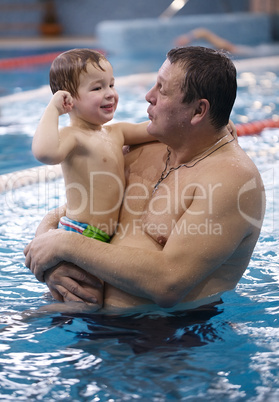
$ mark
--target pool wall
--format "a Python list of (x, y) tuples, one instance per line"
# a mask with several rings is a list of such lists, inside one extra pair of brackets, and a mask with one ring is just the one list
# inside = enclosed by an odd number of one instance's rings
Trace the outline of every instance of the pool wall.
[[(95, 35), (95, 27), (100, 21), (107, 20), (125, 20), (139, 18), (155, 18), (159, 17), (172, 1), (170, 0), (140, 0), (136, 1), (126, 0), (105, 0), (101, 1), (85, 0), (52, 0), (55, 5), (57, 17), (63, 28), (63, 35), (70, 36), (90, 36)], [(43, 18), (44, 14), (44, 2), (40, 0), (0, 0), (0, 37), (35, 37), (40, 35), (39, 25)], [(189, 0), (185, 6), (176, 14), (179, 16), (186, 15), (214, 13), (228, 13), (249, 11), (249, 0)]]
[[(160, 16), (170, 4), (172, 0), (140, 0), (136, 1), (126, 0), (105, 0), (101, 1), (81, 0), (78, 7), (76, 0), (56, 0), (57, 10), (66, 35), (88, 35), (95, 33), (95, 29), (98, 23), (104, 20), (116, 21), (117, 20), (128, 20), (152, 18), (156, 18)], [(243, 12), (249, 10), (249, 0), (228, 0), (224, 1), (216, 0), (189, 0), (183, 8), (176, 14), (177, 16), (201, 14), (224, 13)], [(73, 24), (68, 24), (70, 20)]]

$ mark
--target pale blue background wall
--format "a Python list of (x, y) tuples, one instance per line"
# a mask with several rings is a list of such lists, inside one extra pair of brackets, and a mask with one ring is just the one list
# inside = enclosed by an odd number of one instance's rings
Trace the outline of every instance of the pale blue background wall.
[[(63, 26), (63, 35), (68, 36), (95, 36), (96, 25), (103, 20), (120, 20), (148, 18), (157, 18), (168, 6), (172, 0), (54, 0), (56, 7), (59, 19)], [(40, 35), (38, 27), (42, 17), (42, 4), (44, 0), (0, 0), (0, 37), (25, 36), (33, 37)], [(178, 12), (177, 16), (200, 14), (209, 14), (239, 12), (245, 12), (249, 10), (249, 0), (189, 0), (182, 10)]]

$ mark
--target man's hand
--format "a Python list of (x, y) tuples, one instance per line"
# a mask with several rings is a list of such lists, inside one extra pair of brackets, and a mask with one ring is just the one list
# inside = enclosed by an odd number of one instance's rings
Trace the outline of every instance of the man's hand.
[(103, 289), (103, 284), (99, 279), (76, 266), (70, 263), (66, 263), (62, 262), (56, 267), (50, 269), (45, 272), (45, 280), (53, 297), (57, 300), (62, 302), (69, 301), (76, 301), (88, 303), (100, 303), (96, 297)]
[(31, 272), (35, 275), (38, 281), (44, 282), (44, 272), (49, 269), (55, 266), (59, 263), (63, 261), (58, 252), (59, 248), (58, 244), (62, 244), (59, 237), (63, 234), (63, 230), (56, 229), (58, 230), (52, 230), (34, 238), (24, 249), (25, 258), (26, 256), (25, 263), (26, 267), (30, 268)]
[(99, 305), (100, 308), (103, 304), (103, 282), (97, 278), (71, 263), (63, 261), (59, 254), (59, 250), (61, 250), (63, 242), (63, 234), (70, 233), (63, 230), (55, 229), (57, 230), (51, 230), (34, 238), (26, 247), (24, 251), (26, 258), (25, 264), (29, 268), (39, 281), (43, 282), (45, 281), (52, 295), (56, 300), (64, 302), (71, 301), (82, 302)]

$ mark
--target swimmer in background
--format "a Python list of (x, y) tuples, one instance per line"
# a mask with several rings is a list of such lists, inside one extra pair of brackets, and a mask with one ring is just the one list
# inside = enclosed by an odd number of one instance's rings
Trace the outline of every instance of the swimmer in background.
[[(88, 49), (74, 49), (63, 53), (53, 61), (50, 71), (50, 86), (54, 95), (46, 108), (37, 128), (33, 139), (32, 148), (33, 154), (40, 162), (48, 164), (61, 164), (66, 188), (67, 203), (65, 209), (65, 216), (60, 219), (59, 228), (73, 231), (104, 242), (109, 242), (117, 227), (119, 211), (121, 205), (125, 187), (123, 145), (129, 145), (147, 142), (155, 140), (147, 133), (146, 128), (149, 122), (135, 124), (123, 122), (108, 125), (104, 125), (113, 118), (118, 102), (118, 94), (114, 86), (114, 79), (112, 66), (106, 58), (99, 52)], [(96, 292), (96, 311), (103, 305), (103, 284), (100, 280), (99, 288)], [(66, 113), (70, 115), (70, 125), (59, 129), (59, 116)]]
[(209, 30), (204, 28), (198, 28), (180, 36), (175, 39), (175, 46), (188, 46), (192, 42), (196, 40), (204, 39), (215, 47), (213, 48), (226, 50), (232, 54), (244, 54), (251, 53), (253, 50), (250, 46), (236, 45), (221, 37), (215, 34)]

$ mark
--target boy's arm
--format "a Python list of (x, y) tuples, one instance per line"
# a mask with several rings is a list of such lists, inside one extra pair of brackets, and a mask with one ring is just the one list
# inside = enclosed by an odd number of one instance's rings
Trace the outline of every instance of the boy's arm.
[[(136, 123), (122, 122), (113, 124), (112, 126), (117, 129), (121, 132), (124, 138), (124, 145), (135, 145), (147, 142), (157, 141), (157, 139), (149, 134), (147, 130), (148, 124), (149, 126), (150, 121), (140, 123)], [(229, 132), (237, 139), (237, 132), (235, 126), (231, 120), (227, 126)]]
[(113, 126), (116, 128), (120, 129), (123, 135), (124, 139), (124, 144), (127, 145), (134, 145), (143, 143), (148, 142), (156, 141), (156, 139), (149, 134), (147, 130), (147, 126), (149, 125), (150, 121), (145, 121), (147, 122), (139, 123), (133, 123), (125, 122), (115, 123)]
[(69, 112), (72, 110), (72, 97), (67, 91), (59, 91), (55, 93), (47, 107), (40, 121), (34, 136), (32, 146), (32, 150), (34, 155), (40, 162), (48, 164), (57, 164), (63, 161), (75, 146), (75, 140), (73, 135), (61, 136), (59, 129), (59, 116)]
[(37, 228), (35, 236), (38, 236), (50, 230), (57, 229), (60, 218), (66, 214), (66, 205), (64, 205), (59, 207), (48, 212), (48, 213), (42, 220)]

